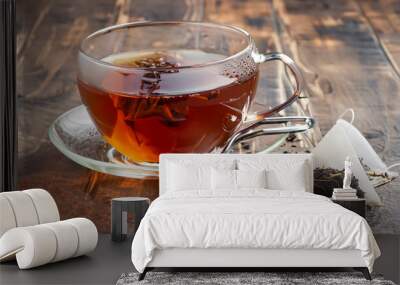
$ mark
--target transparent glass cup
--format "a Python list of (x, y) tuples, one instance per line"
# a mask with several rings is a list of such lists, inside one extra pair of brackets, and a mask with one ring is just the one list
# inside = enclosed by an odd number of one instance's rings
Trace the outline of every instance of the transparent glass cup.
[[(236, 27), (200, 22), (136, 22), (111, 27), (95, 32), (82, 41), (79, 56), (78, 86), (82, 100), (99, 132), (114, 148), (134, 162), (158, 162), (159, 153), (194, 153), (227, 152), (237, 141), (261, 135), (303, 131), (311, 127), (314, 122), (308, 117), (268, 118), (273, 114), (283, 109), (296, 100), (302, 89), (302, 76), (293, 61), (287, 56), (281, 53), (260, 54), (257, 50), (254, 41), (246, 31)], [(255, 96), (259, 74), (259, 64), (271, 60), (280, 60), (292, 71), (295, 81), (294, 92), (284, 103), (255, 114), (250, 114), (249, 110)], [(261, 130), (254, 129), (261, 124), (289, 122), (303, 122), (303, 125)]]

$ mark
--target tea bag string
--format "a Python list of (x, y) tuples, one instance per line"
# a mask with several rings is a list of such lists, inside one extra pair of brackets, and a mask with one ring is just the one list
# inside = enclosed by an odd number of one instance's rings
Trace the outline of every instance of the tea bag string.
[(396, 167), (400, 166), (400, 162), (396, 162), (392, 164), (386, 168), (386, 172), (395, 167)]
[[(355, 118), (355, 114), (354, 109), (350, 108), (347, 108), (339, 117), (339, 119), (343, 119), (343, 117), (349, 113), (351, 114), (351, 118), (349, 122), (351, 124), (353, 124)], [(383, 172), (384, 173), (388, 173), (390, 169), (400, 166), (400, 161), (398, 162), (396, 162), (387, 167), (386, 168)], [(392, 174), (393, 176), (393, 173)]]
[(396, 162), (386, 168), (384, 172), (384, 173), (386, 177), (390, 177), (390, 181), (391, 180), (399, 176), (399, 173), (397, 172), (390, 171), (391, 168), (392, 170), (392, 168), (400, 166), (400, 162)]
[(339, 117), (339, 119), (343, 119), (344, 116), (348, 113), (352, 114), (351, 115), (351, 120), (348, 122), (351, 124), (353, 124), (355, 118), (355, 114), (354, 109), (350, 108), (346, 109)]

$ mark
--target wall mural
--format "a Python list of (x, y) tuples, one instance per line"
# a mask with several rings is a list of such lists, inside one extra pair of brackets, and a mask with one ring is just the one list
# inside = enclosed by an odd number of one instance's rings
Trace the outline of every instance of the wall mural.
[[(109, 151), (110, 146), (101, 139), (93, 126), (84, 125), (88, 118), (77, 88), (78, 52), (81, 41), (95, 31), (108, 26), (142, 20), (171, 20), (204, 21), (236, 25), (248, 31), (253, 37), (260, 52), (280, 51), (292, 57), (301, 68), (307, 85), (300, 99), (280, 114), (289, 115), (314, 116), (319, 123), (312, 131), (300, 136), (270, 136), (236, 145), (236, 152), (255, 152), (267, 147), (275, 147), (282, 152), (308, 152), (334, 124), (341, 113), (350, 107), (356, 111), (356, 125), (383, 159), (389, 164), (398, 160), (400, 146), (399, 133), (396, 127), (399, 120), (400, 101), (396, 98), (400, 87), (400, 80), (390, 61), (397, 58), (385, 55), (393, 51), (389, 45), (383, 53), (375, 38), (380, 36), (379, 21), (367, 21), (363, 18), (373, 12), (367, 2), (355, 5), (350, 1), (331, 11), (332, 17), (321, 19), (317, 15), (330, 8), (325, 0), (316, 5), (293, 1), (210, 1), (196, 0), (158, 1), (110, 0), (82, 1), (52, 0), (38, 0), (34, 7), (23, 0), (17, 2), (17, 66), (18, 138), (18, 189), (40, 187), (48, 190), (56, 200), (63, 219), (79, 216), (83, 216), (93, 220), (101, 233), (110, 231), (110, 198), (124, 196), (141, 196), (153, 199), (158, 196), (158, 181), (153, 169), (141, 169), (141, 174), (126, 170), (124, 158)], [(268, 63), (260, 67), (257, 96), (252, 107), (256, 112), (283, 103), (291, 94), (294, 81), (282, 64)], [(367, 215), (373, 229), (384, 233), (400, 231), (400, 214), (398, 206), (400, 199), (397, 180), (376, 189), (384, 207), (370, 208)], [(94, 157), (105, 164), (88, 165), (92, 161), (74, 156), (64, 149), (62, 143), (66, 143), (81, 157)], [(153, 153), (136, 152), (128, 155), (141, 158), (148, 162), (153, 161)], [(91, 105), (89, 87), (80, 85), (83, 96)], [(107, 164), (111, 156), (115, 161), (116, 168)], [(343, 70), (351, 71), (352, 79), (343, 75)], [(79, 133), (83, 125), (90, 132)], [(113, 172), (120, 176), (112, 175), (103, 172)], [(112, 114), (113, 110), (108, 110), (104, 113)], [(370, 68), (379, 64), (380, 68)], [(105, 171), (102, 167), (112, 167)], [(62, 115), (63, 121), (57, 120)]]

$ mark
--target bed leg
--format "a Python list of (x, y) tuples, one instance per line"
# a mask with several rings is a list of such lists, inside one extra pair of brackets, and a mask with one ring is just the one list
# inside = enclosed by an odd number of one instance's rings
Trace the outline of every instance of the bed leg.
[(146, 267), (143, 272), (139, 274), (138, 281), (142, 281), (145, 277), (146, 274), (148, 270)]
[(372, 280), (370, 273), (367, 267), (358, 267), (353, 269), (356, 269), (354, 270), (360, 271), (362, 272), (366, 280)]

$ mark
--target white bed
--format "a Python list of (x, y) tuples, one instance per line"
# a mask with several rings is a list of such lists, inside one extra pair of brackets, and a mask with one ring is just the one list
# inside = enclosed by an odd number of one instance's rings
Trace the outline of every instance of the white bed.
[[(312, 159), (310, 155), (197, 155), (191, 154), (183, 155), (170, 154), (160, 156), (160, 197), (153, 202), (141, 223), (132, 243), (132, 261), (137, 270), (142, 273), (141, 279), (149, 269), (156, 267), (329, 267), (352, 267), (362, 269), (364, 274), (368, 279), (375, 259), (381, 254), (367, 222), (361, 217), (333, 203), (327, 198), (312, 193)], [(275, 182), (274, 190), (258, 188), (226, 189), (211, 190), (203, 184), (207, 173), (203, 168), (193, 177), (186, 171), (209, 165), (217, 168), (236, 169), (245, 168), (253, 164), (255, 171), (261, 167), (272, 168), (288, 168), (284, 171), (278, 170), (289, 180), (299, 180), (300, 189), (286, 190), (278, 190)], [(185, 189), (183, 184), (167, 181), (179, 179), (188, 183), (194, 182), (192, 189)], [(187, 169), (181, 168), (177, 173), (171, 173), (171, 163), (179, 163)], [(298, 165), (302, 165), (304, 177), (300, 177)], [(291, 185), (287, 180), (282, 184)], [(251, 174), (251, 179), (256, 179), (256, 171), (253, 178)]]

